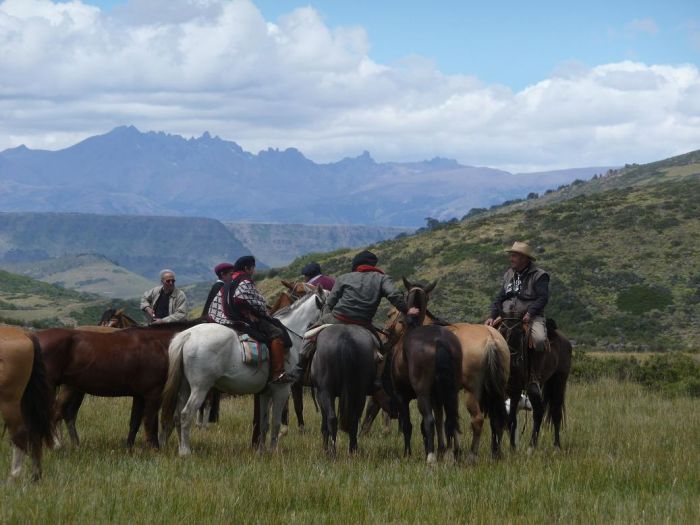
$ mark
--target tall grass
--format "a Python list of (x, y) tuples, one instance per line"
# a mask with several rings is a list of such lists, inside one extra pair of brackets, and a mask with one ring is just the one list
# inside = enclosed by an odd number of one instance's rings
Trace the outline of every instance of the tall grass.
[[(348, 457), (346, 436), (341, 434), (339, 459), (330, 462), (322, 453), (318, 417), (307, 403), (307, 434), (300, 434), (293, 424), (278, 453), (260, 455), (249, 450), (250, 398), (224, 399), (220, 424), (193, 432), (193, 457), (178, 459), (174, 442), (162, 453), (147, 451), (140, 443), (132, 455), (124, 451), (129, 403), (125, 400), (87, 398), (77, 422), (84, 443), (79, 450), (49, 451), (45, 458), (43, 481), (30, 484), (27, 465), (21, 482), (0, 485), (0, 523), (222, 523), (443, 523), (548, 522), (697, 523), (700, 518), (700, 422), (698, 401), (687, 397), (664, 398), (634, 384), (605, 380), (595, 383), (570, 385), (562, 453), (553, 452), (551, 432), (544, 430), (538, 451), (528, 456), (523, 444), (515, 454), (507, 450), (503, 461), (490, 460), (486, 438), (476, 465), (441, 465), (431, 469), (425, 465), (417, 417), (414, 412), (413, 458), (402, 459), (402, 440), (393, 427), (385, 437), (377, 424), (369, 437), (362, 439), (357, 457)], [(0, 446), (0, 474), (8, 474), (10, 453), (6, 438)], [(468, 420), (462, 408), (462, 445), (466, 448), (470, 435)]]

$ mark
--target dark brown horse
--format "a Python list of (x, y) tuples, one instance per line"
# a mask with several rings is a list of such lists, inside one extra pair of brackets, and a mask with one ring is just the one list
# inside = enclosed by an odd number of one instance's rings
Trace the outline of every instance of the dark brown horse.
[[(550, 348), (542, 357), (542, 396), (533, 391), (528, 392), (533, 412), (533, 427), (529, 447), (533, 450), (537, 445), (542, 421), (546, 413), (547, 419), (552, 423), (554, 430), (554, 447), (560, 450), (560, 429), (564, 413), (566, 386), (571, 367), (572, 345), (564, 334), (558, 330), (554, 320), (547, 319), (547, 330)], [(511, 407), (516, 407), (529, 379), (529, 368), (534, 350), (528, 347), (527, 330), (521, 319), (512, 319), (506, 318), (501, 320), (499, 329), (508, 343), (511, 355), (510, 376), (508, 384), (508, 393)], [(517, 410), (511, 408), (509, 416), (509, 433), (512, 450), (516, 448), (517, 422)]]
[(18, 328), (10, 327), (0, 327), (0, 411), (12, 443), (13, 454), (10, 478), (14, 479), (20, 476), (23, 454), (32, 454), (32, 477), (36, 482), (41, 476), (42, 442), (51, 445), (53, 434), (52, 416), (53, 398), (51, 387), (46, 376), (46, 372), (37, 340), (31, 335)]
[[(458, 392), (460, 388), (462, 352), (459, 339), (445, 326), (422, 326), (427, 312), (428, 295), (434, 287), (435, 283), (427, 286), (413, 285), (404, 280), (408, 291), (406, 301), (408, 308), (417, 307), (420, 313), (415, 316), (406, 317), (403, 328), (399, 331), (396, 323), (390, 327), (390, 336), (393, 347), (388, 352), (388, 366), (390, 370), (391, 385), (385, 385), (397, 399), (399, 406), (399, 420), (404, 436), (404, 456), (411, 455), (411, 442), (412, 426), (410, 418), (409, 401), (416, 398), (422, 418), (421, 430), (428, 464), (437, 462), (434, 445), (436, 425), (438, 429), (439, 453), (443, 452), (446, 446), (452, 449), (454, 459), (458, 457), (459, 447), (457, 438), (458, 428)], [(442, 440), (446, 434), (447, 444)], [(445, 417), (443, 435), (443, 413)]]
[(105, 333), (68, 329), (48, 329), (37, 332), (49, 379), (54, 388), (63, 385), (55, 415), (56, 420), (65, 419), (74, 445), (80, 443), (75, 427), (75, 418), (85, 393), (105, 397), (133, 397), (127, 447), (132, 448), (139, 428), (143, 419), (148, 444), (158, 449), (158, 412), (161, 401), (161, 392), (165, 383), (168, 367), (168, 345), (173, 335), (193, 325), (193, 323), (170, 323), (147, 327), (137, 327)]

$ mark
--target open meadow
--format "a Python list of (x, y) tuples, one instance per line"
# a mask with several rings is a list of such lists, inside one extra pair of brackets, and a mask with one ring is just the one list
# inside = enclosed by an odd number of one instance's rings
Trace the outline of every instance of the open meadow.
[[(515, 454), (506, 445), (504, 459), (496, 462), (489, 457), (488, 436), (483, 439), (477, 464), (426, 466), (414, 411), (413, 458), (401, 458), (402, 441), (393, 424), (389, 434), (384, 436), (377, 420), (370, 436), (361, 440), (359, 455), (348, 458), (346, 435), (339, 436), (339, 459), (330, 461), (321, 453), (320, 419), (306, 396), (307, 433), (301, 434), (293, 422), (277, 453), (256, 454), (249, 449), (251, 398), (224, 399), (220, 423), (193, 432), (193, 457), (178, 459), (174, 439), (163, 454), (145, 450), (141, 433), (133, 455), (124, 450), (130, 401), (87, 397), (77, 423), (83, 441), (79, 450), (67, 448), (46, 452), (43, 481), (30, 483), (28, 460), (20, 482), (0, 484), (0, 523), (222, 523), (531, 523), (535, 522), (590, 523), (698, 523), (700, 516), (700, 424), (698, 398), (662, 397), (636, 384), (606, 380), (570, 384), (562, 453), (555, 453), (549, 428), (542, 433), (539, 450), (529, 456), (523, 443)], [(0, 471), (4, 477), (9, 472), (10, 450), (6, 436), (0, 446)], [(470, 440), (470, 430), (461, 408), (462, 447)], [(533, 420), (527, 417), (527, 436)]]

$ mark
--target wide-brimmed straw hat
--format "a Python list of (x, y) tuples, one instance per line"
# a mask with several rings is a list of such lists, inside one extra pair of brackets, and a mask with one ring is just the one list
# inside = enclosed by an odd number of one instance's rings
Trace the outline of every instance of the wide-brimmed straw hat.
[(516, 241), (510, 249), (504, 250), (508, 253), (518, 253), (524, 255), (528, 257), (533, 261), (537, 260), (536, 259), (534, 252), (530, 246), (527, 243)]

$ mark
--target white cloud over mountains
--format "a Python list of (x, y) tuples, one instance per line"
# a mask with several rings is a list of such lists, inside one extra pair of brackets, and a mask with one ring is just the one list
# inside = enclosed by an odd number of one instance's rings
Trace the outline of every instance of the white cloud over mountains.
[(312, 7), (300, 8), (272, 23), (248, 0), (135, 0), (109, 14), (76, 1), (58, 4), (45, 0), (6, 0), (0, 4), (0, 150), (24, 143), (30, 147), (56, 149), (122, 124), (133, 124), (142, 130), (158, 130), (192, 136), (207, 130), (255, 152), (266, 147), (296, 147), (316, 161), (331, 161), (368, 150), (379, 160), (416, 160), (441, 155), (467, 163), (521, 170), (642, 162), (700, 148), (700, 73), (695, 65), (650, 65), (626, 62), (586, 67), (581, 64), (558, 68), (554, 75), (517, 93), (501, 85), (488, 85), (469, 75), (444, 75), (426, 58), (410, 57), (398, 64), (386, 65), (372, 61), (370, 40), (362, 28), (330, 28)]

